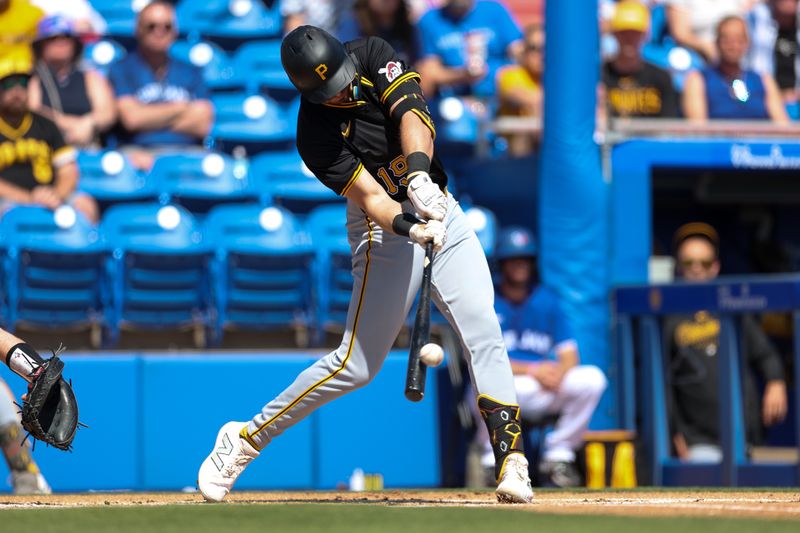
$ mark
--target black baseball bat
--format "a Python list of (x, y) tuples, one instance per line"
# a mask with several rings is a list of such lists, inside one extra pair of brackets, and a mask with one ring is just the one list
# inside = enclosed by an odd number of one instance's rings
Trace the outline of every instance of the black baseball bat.
[(425, 260), (417, 310), (411, 337), (410, 347), (405, 389), (405, 395), (408, 400), (415, 402), (422, 400), (424, 395), (427, 366), (420, 361), (420, 349), (430, 341), (430, 307), (431, 279), (433, 252), (433, 243), (429, 241), (426, 245), (425, 252)]

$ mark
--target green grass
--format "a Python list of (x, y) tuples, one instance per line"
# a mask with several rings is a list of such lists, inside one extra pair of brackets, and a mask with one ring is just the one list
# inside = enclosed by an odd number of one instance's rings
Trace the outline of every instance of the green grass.
[(626, 531), (649, 533), (679, 533), (798, 532), (798, 522), (759, 520), (707, 518), (643, 518), (637, 517), (549, 515), (505, 508), (421, 508), (342, 504), (292, 504), (258, 505), (228, 504), (224, 505), (175, 505), (167, 506), (7, 509), (0, 511), (0, 530), (9, 532), (58, 533), (70, 532), (91, 533), (98, 532), (151, 533), (172, 532), (205, 533), (247, 532), (272, 533), (279, 532), (298, 533), (302, 532), (349, 533), (371, 532), (384, 533), (407, 533), (420, 531), (507, 533), (521, 532), (530, 533), (620, 533)]

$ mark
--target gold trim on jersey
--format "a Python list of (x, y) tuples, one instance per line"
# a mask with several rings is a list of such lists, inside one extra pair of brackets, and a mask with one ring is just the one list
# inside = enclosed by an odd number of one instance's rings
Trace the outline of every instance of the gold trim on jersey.
[(0, 117), (0, 133), (12, 141), (20, 138), (26, 134), (32, 125), (33, 117), (32, 113), (27, 113), (23, 118), (19, 126), (15, 128), (7, 123)]
[(322, 105), (329, 107), (336, 108), (341, 108), (346, 109), (358, 107), (366, 105), (367, 101), (359, 100), (354, 102), (349, 102), (341, 104), (333, 104), (323, 103)]
[(429, 117), (424, 113), (417, 109), (413, 108), (410, 111), (417, 115), (422, 121), (430, 130), (432, 135), (432, 139), (435, 140), (436, 136), (436, 132), (435, 127)]
[(402, 75), (393, 81), (386, 89), (381, 96), (380, 101), (384, 103), (390, 94), (402, 83), (410, 79), (416, 79), (418, 83), (421, 78), (417, 72), (411, 71)]
[[(479, 402), (480, 398), (484, 397), (502, 406), (509, 407), (514, 407), (519, 409), (519, 404), (512, 404), (500, 401), (493, 397), (487, 394), (483, 393), (477, 396), (476, 402)], [(516, 421), (520, 419), (519, 410), (516, 417)]]
[(374, 86), (373, 82), (366, 78), (362, 76), (360, 78), (361, 83), (362, 83), (370, 87), (374, 87)]
[(340, 194), (341, 196), (345, 196), (352, 186), (355, 183), (364, 167), (363, 163), (359, 162), (359, 163), (348, 182), (342, 190)]
[(255, 432), (249, 433), (246, 430), (248, 426), (243, 429), (241, 435), (252, 445), (258, 450), (260, 449), (253, 440), (253, 437), (262, 431), (276, 420), (282, 416), (313, 391), (338, 375), (346, 366), (355, 345), (357, 329), (368, 279), (368, 275), (371, 259), (371, 253), (373, 238), (371, 223), (370, 218), (366, 217), (368, 232), (368, 239), (366, 255), (366, 263), (358, 303), (356, 308), (350, 340), (346, 354), (342, 361), (341, 365), (327, 376), (319, 380), (311, 386), (267, 421), (258, 427)]

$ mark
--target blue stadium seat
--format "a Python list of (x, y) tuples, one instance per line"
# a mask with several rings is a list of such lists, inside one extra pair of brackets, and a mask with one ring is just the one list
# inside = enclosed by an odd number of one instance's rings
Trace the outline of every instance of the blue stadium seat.
[(127, 51), (123, 45), (112, 39), (105, 38), (85, 46), (83, 52), (83, 59), (87, 67), (91, 68), (105, 75), (107, 75), (110, 68), (113, 64), (122, 59), (127, 55)]
[(431, 101), (429, 106), (436, 129), (437, 154), (444, 155), (453, 154), (461, 158), (475, 153), (475, 148), (479, 141), (481, 131), (479, 125), (479, 118), (461, 98), (451, 96)]
[(240, 202), (255, 198), (255, 194), (249, 186), (247, 176), (248, 171), (246, 161), (236, 160), (225, 154), (209, 153), (162, 155), (157, 158), (149, 174), (149, 181), (162, 193), (161, 202), (174, 201), (195, 214), (206, 213), (215, 205), (222, 203)]
[(265, 92), (273, 98), (283, 103), (287, 102), (297, 97), (298, 93), (283, 69), (280, 60), (280, 39), (265, 41), (254, 41), (243, 44), (236, 52), (233, 59), (233, 76), (231, 81), (234, 85), (252, 92)]
[(4, 317), (7, 327), (12, 329), (21, 322), (40, 327), (65, 326), (103, 326), (103, 309), (107, 306), (107, 283), (103, 274), (107, 251), (100, 239), (96, 228), (81, 215), (68, 206), (59, 207), (56, 211), (34, 206), (18, 206), (8, 211), (0, 222), (0, 232), (7, 252), (4, 258), (5, 274), (3, 291), (7, 299)]
[(115, 37), (119, 40), (129, 41), (132, 44), (135, 27), (136, 15), (139, 10), (146, 5), (147, 0), (92, 0), (90, 2), (96, 11), (104, 18), (107, 23), (107, 34)]
[(218, 86), (223, 86), (231, 80), (233, 75), (233, 69), (231, 59), (223, 49), (214, 43), (205, 41), (191, 41), (181, 40), (174, 43), (169, 52), (171, 57), (191, 64), (201, 69), (204, 81), (212, 90)]
[(284, 108), (274, 100), (263, 95), (238, 92), (236, 93), (215, 94), (212, 98), (216, 113), (216, 120), (210, 135), (214, 145), (218, 150), (230, 153), (239, 146), (243, 147), (249, 155), (266, 150), (285, 150), (293, 146), (295, 137), (295, 119), (288, 120)]
[(284, 206), (294, 213), (307, 214), (315, 207), (324, 203), (344, 202), (343, 197), (337, 195), (321, 183), (305, 165), (295, 150), (284, 152), (273, 152), (263, 153), (251, 159), (250, 172), (250, 180), (254, 187), (261, 193), (265, 200), (269, 200), (276, 204)]
[(498, 227), (495, 215), (488, 209), (478, 206), (471, 206), (464, 209), (465, 214), (470, 225), (475, 232), (487, 257), (493, 256), (496, 244)]
[(118, 340), (121, 328), (128, 326), (144, 329), (195, 327), (195, 331), (205, 331), (209, 323), (209, 288), (211, 249), (206, 242), (194, 217), (182, 207), (155, 203), (113, 205), (105, 214), (101, 224), (101, 236), (114, 253), (108, 267), (112, 282), (112, 306), (108, 315), (112, 343)]
[(312, 303), (312, 281), (315, 254), (309, 238), (302, 226), (289, 211), (278, 207), (267, 207), (258, 204), (232, 205), (214, 207), (210, 212), (205, 223), (206, 236), (216, 249), (213, 278), (215, 307), (217, 314), (214, 326), (214, 342), (221, 343), (226, 328), (233, 327), (254, 330), (283, 329), (287, 327), (316, 329)]
[(345, 226), (347, 208), (345, 204), (332, 204), (318, 207), (311, 211), (306, 222), (317, 256), (316, 299), (319, 329), (315, 344), (322, 344), (324, 332), (329, 330), (338, 331), (344, 328), (353, 285), (352, 268), (352, 256)]
[(80, 171), (79, 190), (87, 193), (95, 198), (103, 208), (112, 203), (151, 200), (156, 199), (158, 193), (146, 177), (134, 168), (126, 157), (119, 152), (112, 150), (107, 151), (81, 151), (78, 156), (77, 162)]
[(253, 39), (261, 39), (280, 36), (281, 29), (280, 2), (274, 2), (270, 9), (261, 0), (182, 0), (177, 7), (177, 17), (180, 22), (179, 27), (182, 33), (192, 36), (198, 34), (221, 45), (225, 50), (233, 50), (243, 43)]

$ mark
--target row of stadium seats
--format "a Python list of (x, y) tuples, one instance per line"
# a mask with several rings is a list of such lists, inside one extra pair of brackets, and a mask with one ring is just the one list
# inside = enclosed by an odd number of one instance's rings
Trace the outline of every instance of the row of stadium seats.
[[(222, 205), (212, 208), (202, 223), (180, 205), (152, 203), (117, 204), (106, 211), (98, 228), (91, 225), (68, 206), (53, 211), (26, 205), (9, 210), (0, 221), (0, 249), (2, 253), (2, 295), (0, 311), (4, 326), (12, 331), (20, 324), (42, 327), (100, 326), (103, 346), (115, 347), (123, 328), (154, 330), (191, 327), (202, 328), (205, 345), (219, 345), (228, 327), (261, 331), (304, 327), (316, 342), (334, 325), (344, 325), (352, 283), (349, 246), (344, 229), (346, 207), (342, 203), (317, 207), (303, 221), (284, 208), (255, 203)], [(492, 213), (475, 207), (467, 215), (491, 255), (497, 228)], [(433, 319), (444, 322), (440, 314)]]
[(111, 151), (81, 152), (77, 158), (81, 175), (79, 189), (97, 199), (102, 207), (121, 202), (159, 200), (163, 203), (176, 202), (196, 214), (206, 213), (212, 206), (222, 203), (253, 201), (279, 204), (306, 215), (312, 207), (321, 203), (339, 202), (343, 200), (320, 182), (305, 166), (296, 151), (286, 152), (266, 152), (249, 159), (237, 159), (225, 154), (213, 153), (179, 153), (159, 156), (148, 174), (144, 174), (136, 170), (122, 153)]
[[(171, 57), (191, 64), (201, 69), (204, 80), (209, 89), (214, 92), (245, 90), (252, 93), (262, 89), (277, 96), (280, 101), (285, 102), (296, 97), (297, 93), (282, 68), (280, 61), (280, 40), (257, 40), (248, 42), (239, 47), (235, 53), (230, 54), (215, 43), (204, 40), (178, 40), (170, 49)], [(106, 38), (87, 45), (82, 53), (85, 64), (106, 75), (112, 65), (125, 57), (129, 51), (121, 43), (111, 38)]]

